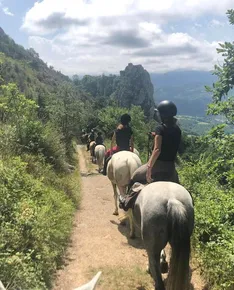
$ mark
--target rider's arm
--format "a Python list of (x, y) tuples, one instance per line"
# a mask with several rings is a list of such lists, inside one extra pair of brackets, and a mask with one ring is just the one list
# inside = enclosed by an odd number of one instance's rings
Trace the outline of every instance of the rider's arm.
[(154, 148), (152, 152), (151, 156), (148, 162), (147, 166), (151, 168), (153, 167), (156, 161), (159, 156), (161, 151), (162, 137), (161, 135), (156, 135), (154, 141)]
[(112, 154), (112, 149), (114, 146), (116, 142), (116, 134), (115, 131), (112, 137), (111, 144), (111, 152)]
[(130, 145), (132, 153), (134, 150), (134, 138), (132, 134), (130, 141)]

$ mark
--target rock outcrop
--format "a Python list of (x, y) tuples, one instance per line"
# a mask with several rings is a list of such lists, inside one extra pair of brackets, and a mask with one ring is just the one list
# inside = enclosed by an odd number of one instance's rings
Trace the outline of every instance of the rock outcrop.
[(142, 107), (146, 116), (149, 116), (151, 110), (154, 105), (154, 98), (153, 100), (154, 89), (153, 85), (151, 81), (149, 73), (144, 69), (142, 65), (134, 65), (130, 62), (124, 71), (120, 71), (120, 77), (119, 84), (117, 89), (113, 96), (117, 99), (119, 105), (125, 107), (129, 108), (133, 105), (137, 105)]

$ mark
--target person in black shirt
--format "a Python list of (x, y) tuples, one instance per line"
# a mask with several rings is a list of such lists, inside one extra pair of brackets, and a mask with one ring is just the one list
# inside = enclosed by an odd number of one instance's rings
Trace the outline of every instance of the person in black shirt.
[[(129, 124), (131, 121), (131, 116), (128, 114), (123, 114), (121, 117), (121, 122), (118, 126), (116, 130), (114, 132), (111, 143), (111, 149), (108, 150), (105, 155), (104, 166), (102, 174), (106, 176), (106, 173), (107, 165), (112, 155), (113, 154), (120, 151), (127, 150), (125, 151), (130, 151), (130, 149), (133, 153), (134, 147), (133, 132)], [(115, 142), (117, 146), (114, 147)]]
[(155, 112), (155, 116), (160, 124), (156, 127), (154, 135), (154, 145), (153, 150), (149, 159), (148, 163), (141, 166), (134, 172), (129, 185), (129, 190), (126, 198), (121, 198), (119, 201), (119, 207), (127, 211), (129, 208), (133, 207), (134, 203), (139, 192), (135, 189), (133, 190), (132, 186), (137, 182), (144, 184), (153, 182), (158, 181), (169, 181), (179, 183), (178, 174), (175, 167), (175, 161), (176, 157), (179, 147), (181, 139), (181, 131), (177, 124), (176, 125), (177, 120), (175, 117), (177, 113), (177, 109), (174, 103), (170, 101), (165, 100), (165, 101), (160, 102)]
[(115, 147), (114, 146), (114, 143), (116, 143), (117, 147), (117, 151), (121, 151), (125, 150), (130, 151), (130, 146), (132, 151), (133, 151), (134, 147), (133, 136), (133, 132), (129, 124), (131, 122), (131, 118), (129, 114), (125, 114), (121, 116), (121, 124), (119, 124), (113, 135), (111, 144), (111, 148)]
[(95, 134), (94, 129), (92, 129), (90, 134), (89, 137), (89, 142), (95, 141)]
[(154, 146), (152, 153), (147, 164), (143, 165), (134, 172), (130, 185), (137, 181), (143, 183), (155, 181), (170, 181), (174, 182), (179, 183), (178, 174), (175, 167), (175, 161), (176, 157), (179, 147), (181, 139), (181, 131), (177, 124), (176, 125), (177, 120), (175, 117), (177, 113), (177, 109), (174, 103), (166, 100), (159, 103), (155, 113), (157, 118), (160, 123), (155, 129)]
[(95, 141), (95, 134), (94, 129), (91, 129), (91, 131), (89, 135), (88, 134), (87, 147), (87, 151), (91, 150), (90, 149), (90, 143), (93, 141)]
[(103, 142), (104, 144), (103, 136), (102, 138), (102, 134), (103, 133), (99, 132), (98, 131), (97, 136), (95, 141), (96, 145), (104, 145)]

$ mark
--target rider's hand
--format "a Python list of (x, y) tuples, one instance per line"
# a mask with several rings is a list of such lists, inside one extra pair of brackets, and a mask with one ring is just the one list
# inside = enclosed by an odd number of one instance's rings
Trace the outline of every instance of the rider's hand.
[(152, 173), (152, 168), (151, 167), (147, 167), (146, 179), (148, 183), (151, 183), (153, 181), (151, 177)]

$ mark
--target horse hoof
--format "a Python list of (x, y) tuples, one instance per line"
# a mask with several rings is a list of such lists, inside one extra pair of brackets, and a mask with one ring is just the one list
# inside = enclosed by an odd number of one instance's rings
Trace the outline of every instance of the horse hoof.
[(151, 272), (149, 266), (148, 266), (146, 270), (146, 273), (150, 275), (151, 275)]
[(119, 215), (118, 211), (114, 211), (113, 214), (113, 215), (117, 215), (115, 216)]
[(168, 272), (168, 263), (165, 261), (160, 263), (161, 273), (163, 273), (163, 274)]
[(125, 226), (126, 226), (126, 222), (127, 221), (123, 220), (121, 222), (120, 220), (120, 225)]

